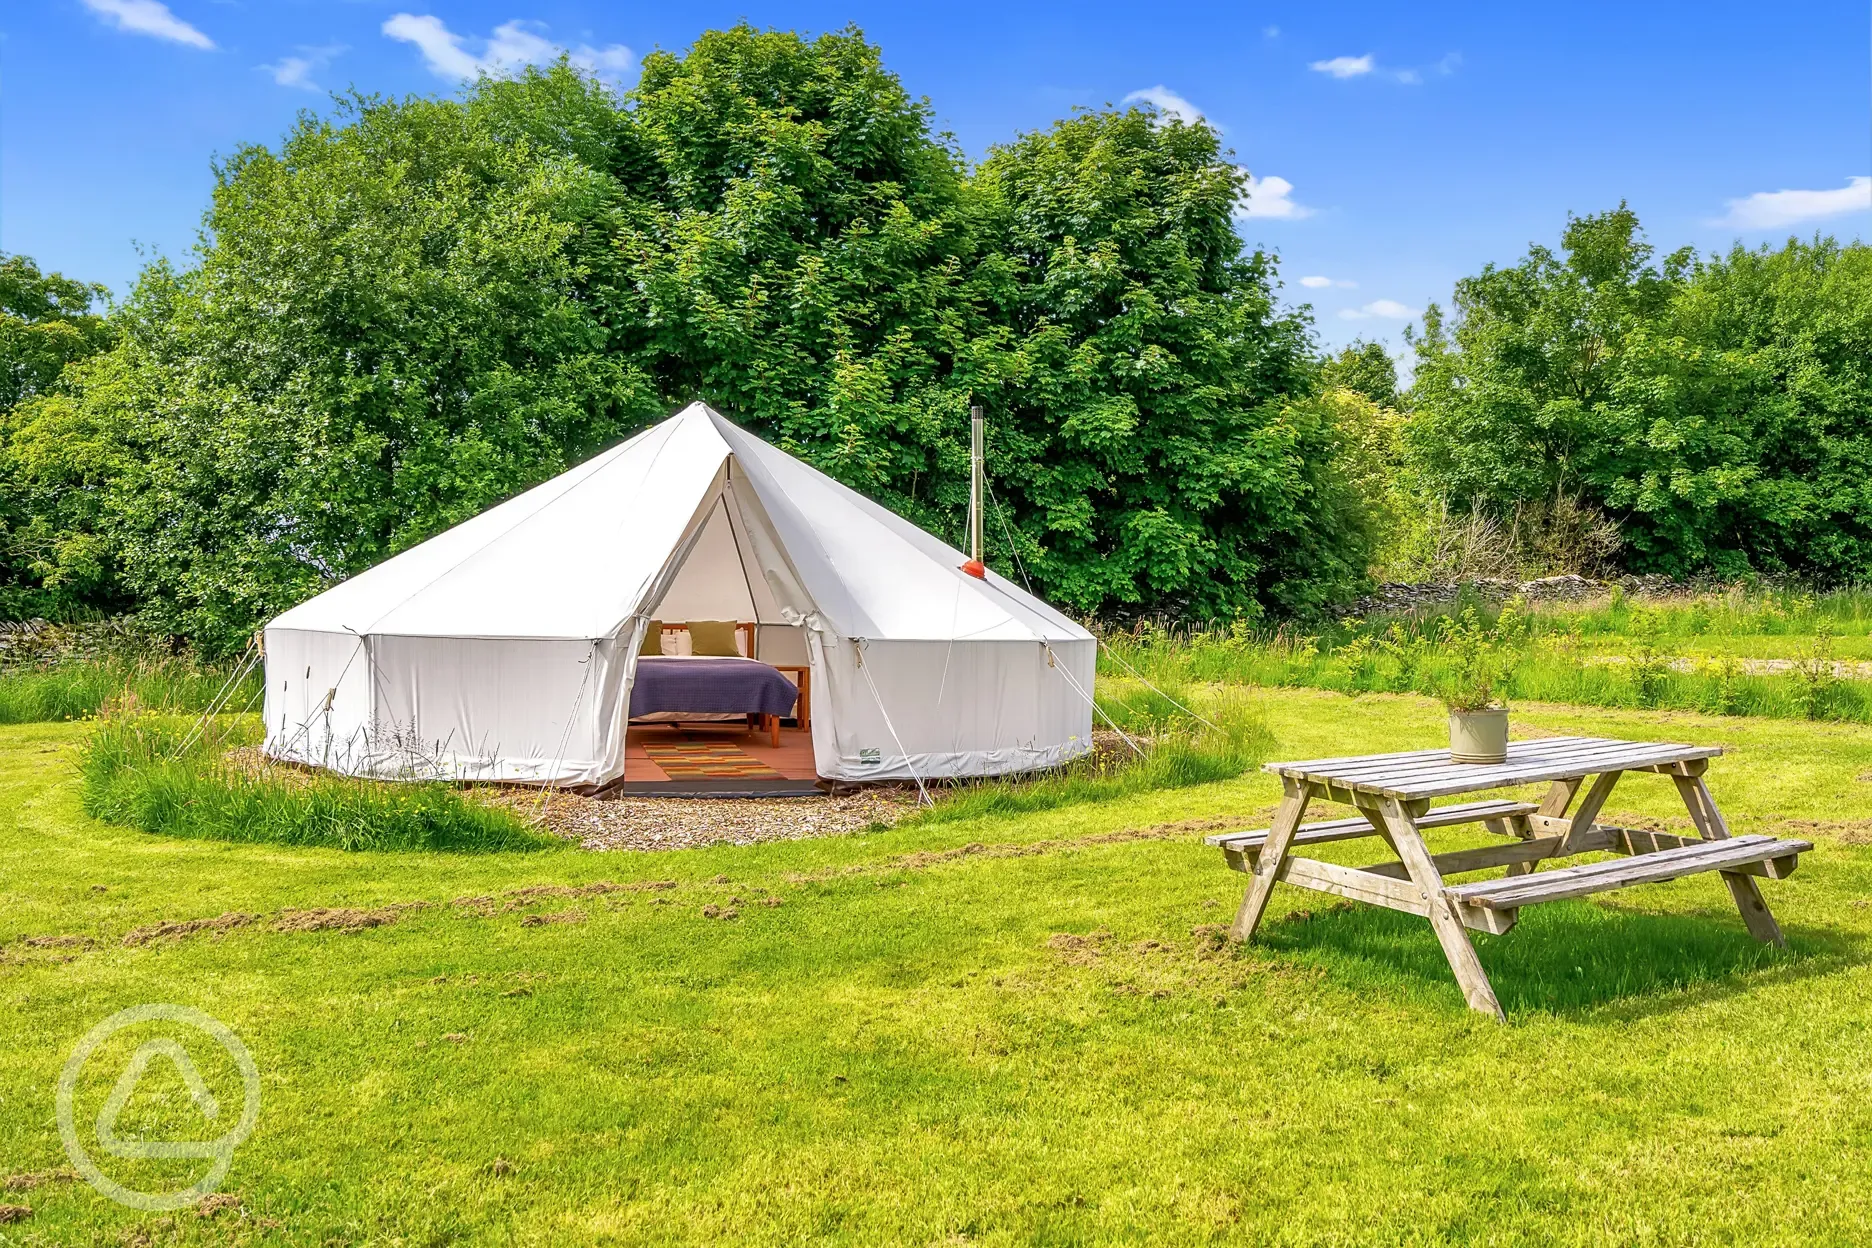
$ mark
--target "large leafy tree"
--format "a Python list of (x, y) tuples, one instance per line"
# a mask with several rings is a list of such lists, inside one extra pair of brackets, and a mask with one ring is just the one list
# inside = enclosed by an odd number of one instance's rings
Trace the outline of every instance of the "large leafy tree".
[(40, 410), (13, 441), (31, 452), (37, 479), (88, 500), (70, 521), (83, 549), (115, 558), (125, 587), (155, 622), (220, 645), (272, 612), (424, 538), (699, 397), (923, 525), (959, 539), (965, 513), (969, 398), (989, 406), (997, 515), (990, 518), (991, 558), (1068, 607), (1229, 615), (1314, 607), (1362, 575), (1358, 513), (1331, 467), (1337, 434), (1327, 408), (1289, 400), (1313, 384), (1305, 321), (1274, 306), (1270, 258), (1243, 252), (1231, 220), (1243, 182), (1212, 130), (1137, 111), (1086, 115), (1005, 146), (974, 172), (855, 31), (808, 39), (741, 26), (704, 35), (686, 55), (654, 54), (624, 101), (564, 65), (509, 81), (484, 80), (458, 101), (350, 99), (331, 121), (305, 116), (277, 150), (245, 148), (220, 168), (197, 262), (185, 272), (155, 265), (124, 309), (122, 341), (69, 375), (69, 394)]
[(963, 207), (967, 188), (959, 154), (930, 132), (928, 103), (912, 99), (882, 65), (878, 50), (852, 31), (811, 39), (742, 27), (703, 35), (685, 57), (661, 52), (648, 57), (632, 100), (633, 139), (648, 156), (647, 175), (628, 188), (636, 203), (619, 217), (610, 245), (625, 263), (609, 310), (620, 348), (643, 362), (671, 404), (700, 396), (846, 482), (924, 520), (953, 511), (961, 468), (953, 442), (965, 399), (953, 376), (955, 350), (982, 328), (962, 289), (975, 245)]
[(1872, 496), (1866, 487), (1872, 456), (1865, 416), (1872, 406), (1872, 250), (1823, 240), (1699, 259), (1686, 249), (1655, 265), (1632, 212), (1621, 209), (1569, 222), (1559, 254), (1537, 246), (1513, 268), (1490, 268), (1458, 284), (1451, 323), (1432, 310), (1420, 340), (1408, 441), (1427, 479), (1459, 507), (1497, 512), (1558, 495), (1583, 497), (1620, 520), (1627, 559), (1639, 567), (1673, 572), (1795, 570), (1827, 576), (1864, 576), (1872, 559)]
[(607, 333), (582, 300), (568, 239), (603, 200), (606, 181), (587, 166), (502, 132), (477, 110), (442, 101), (348, 102), (342, 125), (304, 117), (278, 152), (245, 148), (220, 168), (198, 266), (182, 274), (157, 265), (134, 292), (126, 319), (135, 325), (115, 350), (74, 373), (75, 411), (44, 414), (91, 430), (108, 447), (97, 531), (117, 555), (125, 583), (157, 624), (219, 643), (271, 612), (464, 518), (599, 447), (658, 406), (654, 390), (607, 348)]
[(1398, 377), (1395, 363), (1382, 343), (1358, 340), (1321, 362), (1320, 379), (1323, 388), (1348, 390), (1382, 407), (1396, 408), (1399, 402)]
[(1273, 307), (1266, 256), (1244, 257), (1231, 219), (1243, 185), (1212, 130), (1140, 111), (1086, 116), (998, 149), (972, 178), (951, 146), (930, 132), (927, 103), (912, 99), (855, 31), (812, 39), (740, 27), (704, 36), (686, 56), (652, 55), (633, 97), (633, 158), (643, 160), (611, 237), (622, 268), (603, 295), (618, 343), (674, 402), (701, 395), (794, 452), (933, 529), (960, 538), (966, 495), (966, 412), (971, 396), (991, 409), (990, 463), (1001, 505), (990, 553), (1058, 600), (1087, 611), (1125, 607), (1235, 614), (1272, 602), (1308, 606), (1341, 587), (1359, 557), (1322, 532), (1327, 564), (1300, 565), (1322, 506), (1323, 433), (1314, 421), (1284, 420), (1276, 399), (1300, 386), (1305, 324)]
[(1310, 608), (1363, 574), (1361, 549), (1347, 538), (1343, 494), (1330, 479), (1332, 432), (1315, 411), (1287, 407), (1282, 400), (1307, 388), (1307, 324), (1273, 303), (1271, 258), (1243, 252), (1232, 222), (1245, 177), (1223, 154), (1213, 129), (1136, 110), (1081, 115), (993, 151), (974, 180), (986, 246), (971, 286), (992, 328), (961, 352), (970, 383), (1003, 418), (994, 437), (1003, 494), (1021, 524), (1030, 570), (1054, 597), (1085, 610), (1173, 608), (1199, 617), (1253, 614), (1266, 605)]
[[(31, 423), (33, 409), (56, 393), (66, 368), (107, 348), (115, 331), (101, 310), (105, 288), (44, 271), (28, 256), (0, 255), (0, 611), (11, 617), (62, 614), (87, 606), (120, 607), (124, 604), (111, 593), (113, 567), (104, 549), (82, 522), (91, 507), (79, 481), (57, 472), (48, 477), (39, 471), (40, 454), (20, 440), (16, 432)], [(82, 451), (74, 446), (61, 455), (75, 464), (82, 459)]]
[(70, 279), (59, 273), (44, 273), (30, 257), (0, 253), (0, 413), (9, 412), (24, 400), (53, 388), (66, 365), (96, 353), (108, 345), (112, 331), (99, 306), (107, 295), (103, 286)]

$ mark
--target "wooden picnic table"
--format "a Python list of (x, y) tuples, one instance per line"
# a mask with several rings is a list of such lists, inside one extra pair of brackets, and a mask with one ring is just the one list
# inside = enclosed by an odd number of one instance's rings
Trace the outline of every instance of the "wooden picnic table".
[[(1205, 838), (1252, 878), (1229, 935), (1242, 942), (1253, 938), (1276, 880), (1428, 918), (1470, 1007), (1502, 1019), (1503, 1013), (1469, 938), (1468, 929), (1505, 934), (1524, 906), (1711, 871), (1719, 872), (1753, 937), (1781, 946), (1783, 937), (1756, 884), (1757, 878), (1786, 878), (1811, 843), (1756, 835), (1733, 837), (1702, 777), (1720, 748), (1578, 737), (1512, 742), (1502, 764), (1459, 764), (1444, 749), (1266, 764), (1265, 770), (1281, 777), (1285, 794), (1270, 828)], [(1628, 772), (1668, 776), (1681, 795), (1698, 837), (1602, 825), (1596, 821), (1617, 781)], [(1356, 869), (1293, 855), (1294, 846), (1377, 836), (1392, 848), (1396, 860)], [(1439, 854), (1429, 852), (1425, 830), (1476, 823), (1504, 839), (1503, 843)], [(1542, 782), (1550, 785), (1541, 801), (1487, 800), (1432, 807), (1432, 800)], [(1307, 805), (1315, 798), (1351, 805), (1360, 813), (1352, 818), (1302, 824)], [(1598, 851), (1623, 857), (1541, 871), (1540, 863)], [(1505, 866), (1506, 877), (1449, 885), (1445, 877)]]

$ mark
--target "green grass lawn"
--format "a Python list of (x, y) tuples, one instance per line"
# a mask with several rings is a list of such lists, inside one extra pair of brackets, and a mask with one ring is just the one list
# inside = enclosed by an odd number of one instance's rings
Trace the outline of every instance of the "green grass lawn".
[[(78, 809), (76, 724), (0, 727), (0, 1178), (63, 1169), (53, 1089), (78, 1037), (115, 1010), (155, 1000), (199, 1007), (230, 1025), (254, 1052), (263, 1083), (259, 1122), (223, 1185), (240, 1203), (213, 1215), (133, 1213), (58, 1179), (0, 1194), (32, 1215), (0, 1227), (0, 1243), (616, 1243), (1566, 1242), (1864, 1242), (1872, 1233), (1872, 971), (1872, 727), (1528, 706), (1515, 713), (1528, 729), (1716, 742), (1731, 748), (1709, 778), (1737, 831), (1791, 831), (1818, 843), (1793, 880), (1762, 885), (1791, 942), (1785, 954), (1754, 945), (1713, 876), (1531, 910), (1507, 937), (1477, 939), (1510, 1024), (1469, 1013), (1422, 921), (1278, 888), (1257, 947), (1216, 950), (1208, 926), (1228, 921), (1242, 886), (1190, 822), (1249, 821), (1270, 811), (1277, 789), (1262, 777), (1023, 814), (924, 823), (844, 838), (650, 855), (363, 853), (168, 839), (92, 822)], [(1418, 697), (1253, 692), (1280, 758), (1423, 747), (1440, 739), (1441, 709)], [(180, 1081), (151, 1077), (128, 1106), (121, 1131), (195, 1135)], [(1631, 779), (1611, 799), (1615, 816), (1681, 815), (1668, 782)], [(129, 1051), (106, 1046), (87, 1070), (78, 1118), (88, 1124)], [(181, 1186), (203, 1163), (110, 1161), (112, 1177)], [(139, 928), (232, 913), (255, 920), (146, 940)], [(377, 927), (320, 929), (315, 907), (372, 911)], [(1356, 843), (1321, 853), (1352, 864), (1374, 856)]]

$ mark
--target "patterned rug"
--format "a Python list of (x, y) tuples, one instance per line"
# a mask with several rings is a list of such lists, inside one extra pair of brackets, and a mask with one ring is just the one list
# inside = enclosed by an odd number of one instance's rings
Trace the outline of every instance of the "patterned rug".
[(733, 778), (779, 778), (781, 774), (731, 744), (687, 742), (682, 744), (656, 744), (643, 747), (646, 755), (672, 779)]

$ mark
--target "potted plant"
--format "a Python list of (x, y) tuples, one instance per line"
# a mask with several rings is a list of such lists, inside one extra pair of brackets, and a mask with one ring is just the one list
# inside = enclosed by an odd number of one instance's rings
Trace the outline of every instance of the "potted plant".
[(1508, 741), (1508, 709), (1497, 692), (1513, 661), (1513, 648), (1509, 643), (1514, 635), (1515, 621), (1511, 606), (1493, 628), (1483, 624), (1472, 606), (1446, 628), (1446, 641), (1452, 664), (1440, 695), (1449, 713), (1451, 762), (1495, 765), (1505, 761)]

